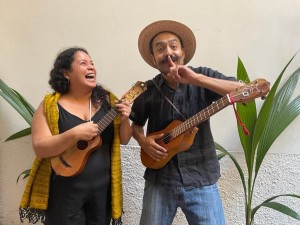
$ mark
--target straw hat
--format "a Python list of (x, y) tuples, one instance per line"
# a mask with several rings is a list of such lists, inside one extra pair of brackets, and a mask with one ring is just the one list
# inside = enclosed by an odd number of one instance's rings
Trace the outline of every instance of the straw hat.
[(160, 20), (162, 21), (157, 21), (150, 24), (143, 29), (140, 34), (138, 40), (138, 45), (139, 51), (144, 60), (152, 67), (156, 68), (152, 60), (152, 54), (150, 48), (150, 43), (156, 35), (162, 32), (169, 32), (173, 33), (178, 36), (181, 40), (185, 51), (185, 55), (184, 64), (186, 64), (190, 61), (193, 56), (195, 52), (196, 46), (196, 40), (194, 35), (192, 31), (185, 25), (181, 23), (175, 21), (167, 20)]

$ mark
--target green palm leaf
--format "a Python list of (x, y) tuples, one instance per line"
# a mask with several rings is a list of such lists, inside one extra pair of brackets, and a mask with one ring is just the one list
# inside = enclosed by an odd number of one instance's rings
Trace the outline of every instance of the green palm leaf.
[(242, 183), (244, 191), (245, 197), (245, 205), (247, 205), (247, 199), (246, 192), (247, 194), (246, 190), (247, 190), (246, 188), (245, 177), (242, 169), (237, 161), (233, 155), (231, 154), (220, 145), (219, 144), (215, 142), (215, 148), (221, 152), (223, 153), (220, 155), (224, 155), (224, 154), (229, 156), (235, 165), (239, 173)]
[(253, 137), (252, 149), (255, 150), (257, 147), (259, 141), (263, 132), (267, 122), (269, 119), (269, 115), (273, 104), (273, 100), (278, 86), (284, 73), (286, 69), (292, 61), (296, 55), (298, 53), (296, 53), (287, 64), (282, 71), (276, 80), (269, 93), (263, 105), (262, 106), (257, 119), (254, 132)]
[(256, 168), (255, 170), (257, 174), (266, 154), (275, 140), (288, 126), (300, 113), (300, 96), (298, 96), (293, 100), (289, 103), (292, 96), (297, 85), (300, 73), (300, 68), (291, 75), (287, 81), (280, 90), (279, 90), (274, 99), (274, 103), (272, 106), (269, 116), (269, 118), (262, 133), (261, 138), (258, 144), (257, 151)]
[(254, 208), (253, 209), (251, 215), (252, 221), (254, 218), (254, 216), (258, 210), (262, 207), (268, 207), (272, 209), (276, 210), (286, 215), (296, 219), (299, 220), (300, 220), (300, 214), (299, 214), (290, 208), (280, 203), (274, 202), (271, 201), (275, 199), (275, 198), (282, 197), (291, 197), (300, 198), (300, 196), (299, 195), (291, 194), (283, 194), (275, 196), (274, 196), (266, 200), (262, 203)]
[(32, 117), (31, 115), (25, 106), (24, 106), (20, 100), (15, 98), (16, 97), (11, 98), (10, 96), (3, 92), (0, 92), (0, 95), (16, 110), (25, 120), (30, 126), (32, 121)]
[[(6, 85), (1, 78), (0, 83), (0, 94), (17, 112), (24, 118), (27, 123), (31, 126), (32, 120), (33, 114), (34, 116), (35, 109), (24, 97), (15, 90)], [(31, 134), (31, 127), (24, 129), (12, 135), (5, 140), (6, 141), (7, 141), (23, 137)]]
[(23, 175), (23, 179), (27, 179), (25, 178), (29, 177), (31, 169), (28, 169), (19, 174), (19, 176), (17, 178), (16, 182), (17, 184), (19, 180), (22, 175)]
[(12, 135), (5, 140), (6, 141), (8, 141), (16, 139), (23, 137), (24, 137), (31, 134), (31, 127), (24, 129)]
[(25, 120), (29, 125), (31, 125), (34, 108), (17, 92), (11, 88), (9, 87), (0, 79), (0, 95), (17, 111)]
[[(246, 162), (248, 169), (248, 173), (251, 174), (254, 158), (252, 150), (252, 145), (253, 133), (255, 126), (257, 118), (256, 108), (255, 101), (253, 101), (246, 104), (237, 103), (237, 109), (238, 115), (243, 123), (245, 124), (249, 132), (249, 136), (245, 135), (243, 128), (240, 126), (238, 126), (238, 131), (240, 139), (241, 144), (245, 153), (245, 156)], [(240, 58), (238, 58), (238, 60), (237, 79), (245, 82), (249, 82), (249, 78), (246, 70)]]
[(218, 161), (219, 160), (228, 155), (224, 153), (218, 153), (217, 156)]
[(22, 103), (26, 108), (31, 115), (32, 116), (34, 115), (35, 109), (23, 96), (16, 91), (17, 90), (12, 89), (18, 97)]
[(270, 203), (266, 203), (261, 206), (272, 208), (270, 209), (272, 209), (276, 210), (286, 215), (296, 219), (299, 220), (300, 220), (300, 215), (296, 212), (290, 208), (280, 203), (274, 202), (268, 202)]

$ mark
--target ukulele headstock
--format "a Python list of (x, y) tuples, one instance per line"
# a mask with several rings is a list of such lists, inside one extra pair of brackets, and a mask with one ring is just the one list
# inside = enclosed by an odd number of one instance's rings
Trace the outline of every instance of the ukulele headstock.
[(126, 101), (130, 103), (130, 104), (141, 94), (145, 91), (147, 90), (147, 86), (145, 82), (139, 81), (138, 81), (132, 86), (133, 87), (129, 90), (122, 96), (121, 101), (121, 102), (125, 102)]
[(251, 82), (245, 84), (239, 88), (237, 90), (230, 93), (229, 92), (229, 96), (232, 102), (234, 102), (245, 103), (253, 100), (259, 97), (261, 97), (263, 100), (269, 92), (270, 88), (270, 83), (264, 79), (259, 78)]

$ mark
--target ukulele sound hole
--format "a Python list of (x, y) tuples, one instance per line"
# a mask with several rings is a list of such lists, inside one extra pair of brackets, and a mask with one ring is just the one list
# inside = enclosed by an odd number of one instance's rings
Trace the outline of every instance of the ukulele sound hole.
[(172, 137), (170, 133), (166, 133), (163, 137), (163, 140), (164, 144), (168, 144), (171, 140)]
[(88, 144), (88, 142), (83, 140), (81, 140), (77, 142), (77, 147), (79, 150), (83, 150), (87, 148)]

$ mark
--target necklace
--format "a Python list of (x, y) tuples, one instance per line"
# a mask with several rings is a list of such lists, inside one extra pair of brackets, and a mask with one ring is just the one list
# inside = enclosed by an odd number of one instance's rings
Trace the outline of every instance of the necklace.
[(92, 116), (91, 107), (91, 98), (90, 96), (89, 103), (89, 114), (90, 118), (89, 120), (90, 122), (92, 117), (91, 114)]

